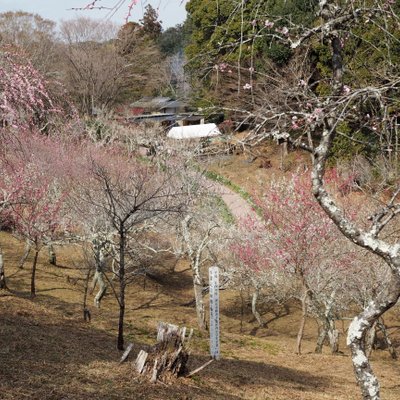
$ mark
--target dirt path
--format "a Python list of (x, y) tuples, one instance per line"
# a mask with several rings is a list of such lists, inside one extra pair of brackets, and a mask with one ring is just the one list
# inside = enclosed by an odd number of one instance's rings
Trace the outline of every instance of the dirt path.
[(210, 190), (214, 191), (218, 196), (220, 196), (225, 203), (236, 220), (244, 219), (248, 217), (254, 218), (258, 218), (257, 214), (247, 201), (238, 194), (222, 184), (210, 180)]

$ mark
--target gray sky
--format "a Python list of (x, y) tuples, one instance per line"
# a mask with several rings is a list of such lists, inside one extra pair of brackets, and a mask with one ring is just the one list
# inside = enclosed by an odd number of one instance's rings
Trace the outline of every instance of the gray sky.
[[(0, 12), (21, 10), (33, 13), (37, 13), (43, 17), (56, 21), (73, 18), (77, 15), (93, 17), (97, 19), (102, 18), (111, 18), (113, 21), (122, 25), (125, 21), (129, 0), (99, 0), (97, 5), (111, 7), (121, 3), (119, 9), (110, 17), (110, 11), (106, 10), (76, 11), (68, 11), (68, 9), (76, 7), (83, 7), (93, 0), (0, 0)], [(186, 13), (184, 5), (188, 0), (138, 0), (136, 5), (132, 8), (132, 16), (130, 20), (137, 21), (142, 18), (144, 9), (147, 4), (151, 4), (156, 9), (158, 9), (160, 18), (163, 22), (163, 27), (168, 28), (184, 21)]]

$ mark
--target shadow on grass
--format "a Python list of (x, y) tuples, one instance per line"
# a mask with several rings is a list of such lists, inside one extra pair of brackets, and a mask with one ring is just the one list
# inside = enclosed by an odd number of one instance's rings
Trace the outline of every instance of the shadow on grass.
[(147, 309), (152, 307), (156, 307), (152, 304), (157, 301), (162, 293), (160, 292), (158, 292), (151, 298), (145, 302), (133, 308), (131, 308), (131, 311), (134, 311), (142, 309)]
[[(60, 312), (49, 311), (56, 300), (42, 295), (39, 302), (17, 297), (8, 296), (0, 299), (0, 391), (2, 399), (63, 400), (72, 400), (94, 399), (98, 400), (145, 399), (150, 400), (161, 399), (242, 399), (237, 393), (242, 385), (286, 385), (310, 391), (326, 386), (327, 382), (322, 378), (293, 369), (255, 362), (225, 359), (214, 363), (198, 374), (195, 379), (179, 379), (171, 385), (158, 384), (154, 385), (136, 376), (131, 362), (122, 365), (118, 364), (120, 353), (115, 350), (115, 337), (91, 325), (69, 318), (65, 318)], [(206, 362), (208, 357), (192, 356), (190, 370)], [(143, 344), (135, 342), (131, 361), (141, 349), (147, 347)], [(58, 307), (68, 310), (71, 306), (58, 301)], [(217, 382), (223, 382), (223, 387)]]
[(115, 348), (115, 337), (72, 319), (66, 320), (63, 316), (53, 312), (48, 312), (41, 304), (19, 297), (0, 299), (0, 357), (1, 361), (0, 376), (0, 392), (4, 399), (59, 399), (63, 398), (69, 399), (68, 395), (62, 398), (61, 394), (70, 392), (69, 387), (80, 390), (77, 382), (84, 381), (81, 389), (85, 393), (87, 385), (95, 384), (95, 380), (87, 380), (79, 370), (83, 367), (95, 362), (102, 363), (115, 363), (119, 355)]
[[(214, 362), (198, 374), (201, 380), (208, 381), (222, 382), (228, 386), (239, 387), (237, 388), (248, 386), (289, 388), (302, 391), (311, 392), (319, 392), (324, 388), (329, 387), (330, 380), (323, 377), (314, 375), (310, 373), (294, 369), (265, 363), (243, 360), (223, 359)], [(191, 358), (190, 366), (191, 370), (195, 369), (206, 362), (209, 358), (196, 356)]]

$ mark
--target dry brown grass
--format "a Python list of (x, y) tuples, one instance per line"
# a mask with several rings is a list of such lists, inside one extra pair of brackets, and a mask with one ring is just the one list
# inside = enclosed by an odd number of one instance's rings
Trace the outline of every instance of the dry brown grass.
[[(190, 379), (180, 379), (173, 384), (151, 384), (136, 376), (130, 362), (118, 365), (120, 354), (116, 349), (117, 306), (110, 291), (103, 301), (100, 310), (91, 306), (93, 296), (89, 296), (93, 321), (89, 324), (82, 321), (81, 309), (83, 280), (71, 285), (66, 277), (83, 277), (73, 268), (81, 263), (78, 249), (73, 247), (57, 248), (59, 268), (48, 264), (44, 253), (40, 256), (37, 277), (37, 297), (33, 300), (29, 299), (30, 259), (23, 270), (16, 268), (24, 246), (6, 233), (0, 233), (0, 244), (5, 255), (6, 270), (10, 292), (0, 293), (0, 399), (9, 400), (35, 399), (39, 400), (122, 399), (197, 399), (330, 400), (359, 399), (359, 392), (354, 380), (350, 358), (342, 340), (342, 356), (330, 356), (326, 347), (324, 355), (313, 354), (316, 337), (316, 325), (312, 320), (307, 324), (304, 342), (304, 354), (300, 356), (294, 354), (296, 332), (300, 313), (296, 305), (292, 305), (289, 315), (276, 316), (268, 311), (263, 317), (270, 322), (268, 328), (258, 329), (247, 308), (241, 322), (239, 293), (228, 291), (221, 292), (221, 343), (222, 359), (214, 363)], [(183, 261), (172, 272), (170, 259), (154, 271), (154, 279), (143, 281), (143, 277), (129, 287), (127, 297), (126, 340), (135, 342), (135, 353), (155, 341), (156, 324), (160, 320), (196, 328), (195, 309), (181, 306), (192, 298), (191, 275)], [(388, 352), (376, 350), (371, 358), (382, 385), (382, 399), (395, 400), (400, 399), (400, 385), (398, 381), (400, 363), (390, 359)], [(246, 163), (243, 156), (221, 162), (236, 163), (245, 167), (230, 178), (250, 191), (259, 179), (267, 180), (272, 169), (260, 169), (255, 165)], [(197, 367), (208, 359), (207, 336), (196, 330), (190, 367)], [(400, 343), (396, 312), (387, 321), (394, 340)]]

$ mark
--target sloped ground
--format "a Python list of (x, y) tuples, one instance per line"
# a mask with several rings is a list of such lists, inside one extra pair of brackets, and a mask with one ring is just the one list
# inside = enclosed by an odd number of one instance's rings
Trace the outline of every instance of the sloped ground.
[[(57, 249), (58, 267), (48, 265), (44, 252), (40, 257), (37, 278), (37, 297), (33, 300), (29, 299), (30, 257), (22, 271), (16, 267), (23, 252), (23, 245), (6, 233), (0, 233), (0, 243), (5, 256), (5, 264), (10, 292), (0, 292), (0, 399), (9, 400), (31, 399), (35, 400), (126, 399), (218, 399), (289, 400), (356, 399), (360, 398), (354, 379), (350, 358), (344, 344), (345, 324), (341, 330), (343, 355), (330, 356), (326, 347), (324, 355), (313, 354), (316, 337), (316, 324), (312, 321), (308, 322), (303, 346), (304, 354), (296, 357), (293, 352), (300, 313), (296, 305), (291, 305), (289, 314), (267, 311), (263, 317), (269, 322), (268, 328), (258, 329), (246, 303), (241, 316), (242, 304), (238, 293), (233, 291), (221, 291), (221, 342), (222, 360), (213, 363), (191, 379), (182, 378), (173, 384), (151, 384), (136, 375), (130, 362), (119, 365), (120, 352), (116, 350), (117, 305), (110, 290), (98, 310), (92, 307), (93, 295), (89, 295), (89, 303), (92, 313), (92, 323), (82, 321), (83, 275), (75, 269), (82, 264), (78, 249), (73, 247)], [(183, 305), (192, 299), (191, 274), (184, 262), (176, 264), (173, 259), (165, 258), (155, 270), (151, 280), (140, 278), (129, 287), (127, 296), (126, 341), (133, 341), (135, 345), (131, 361), (140, 349), (154, 343), (157, 321), (164, 321), (196, 328), (195, 309)], [(383, 398), (389, 400), (400, 399), (400, 362), (391, 360), (387, 351), (375, 351), (372, 358), (374, 367), (381, 381)], [(227, 170), (237, 169), (235, 175), (229, 178), (250, 192), (259, 180), (266, 182), (271, 173), (281, 173), (275, 170), (258, 168), (256, 163), (246, 163), (246, 155), (233, 159), (223, 159), (220, 163), (227, 163)], [(195, 368), (208, 360), (208, 336), (195, 330), (190, 368)], [(394, 311), (387, 321), (394, 341), (400, 344), (398, 312)], [(221, 164), (217, 172), (226, 168)]]
[(211, 158), (208, 160), (203, 160), (208, 170), (215, 172), (223, 176), (242, 188), (252, 195), (262, 195), (265, 189), (272, 179), (285, 176), (290, 177), (295, 171), (305, 171), (310, 162), (309, 154), (297, 152), (290, 152), (286, 157), (282, 157), (282, 151), (281, 146), (271, 144), (264, 147), (259, 147), (255, 149), (236, 156), (224, 156), (217, 158)]

